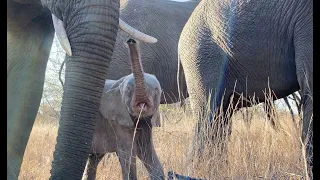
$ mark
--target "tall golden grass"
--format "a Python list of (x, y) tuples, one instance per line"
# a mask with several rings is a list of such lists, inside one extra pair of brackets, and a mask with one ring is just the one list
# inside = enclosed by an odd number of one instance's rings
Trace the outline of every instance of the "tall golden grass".
[[(242, 109), (234, 113), (232, 117), (232, 132), (228, 142), (228, 146), (227, 153), (221, 156), (215, 147), (209, 145), (204, 148), (201, 158), (188, 157), (196, 122), (193, 118), (189, 106), (184, 110), (173, 105), (161, 105), (160, 108), (162, 116), (162, 126), (153, 129), (155, 149), (164, 168), (166, 174), (170, 169), (177, 173), (194, 177), (206, 179), (306, 179), (306, 172), (300, 140), (300, 127), (292, 121), (291, 116), (287, 111), (275, 110), (274, 120), (278, 124), (275, 130), (270, 124), (266, 115), (258, 105), (247, 109), (247, 113)], [(38, 115), (29, 140), (25, 153), (19, 179), (23, 180), (27, 180), (31, 179), (38, 180), (48, 179), (50, 175), (51, 162), (53, 158), (54, 147), (56, 142), (57, 130), (58, 124), (51, 121), (46, 121), (43, 116)], [(117, 180), (122, 178), (120, 164), (116, 155), (114, 154), (107, 154), (98, 166), (97, 175), (97, 179), (102, 180)], [(137, 163), (138, 179), (148, 179), (148, 174), (142, 163), (138, 159)], [(250, 124), (247, 122), (250, 118)]]

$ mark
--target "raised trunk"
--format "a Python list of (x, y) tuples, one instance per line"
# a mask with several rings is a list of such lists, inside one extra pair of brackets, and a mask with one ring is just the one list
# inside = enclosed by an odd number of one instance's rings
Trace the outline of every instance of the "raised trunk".
[(75, 7), (69, 11), (68, 17), (63, 19), (64, 23), (67, 24), (66, 31), (71, 45), (72, 53), (72, 57), (67, 56), (65, 61), (66, 65), (65, 81), (57, 141), (51, 172), (51, 179), (81, 179), (86, 163), (90, 149), (101, 97), (108, 68), (112, 55), (118, 29), (119, 7), (119, 1), (115, 0), (94, 1), (94, 2), (83, 1), (76, 5), (84, 7)]
[(132, 64), (132, 70), (135, 81), (135, 98), (137, 103), (146, 103), (146, 105), (149, 101), (146, 94), (146, 91), (144, 79), (144, 73), (140, 58), (139, 49), (137, 43), (134, 39), (129, 39), (127, 42), (129, 47), (129, 51)]

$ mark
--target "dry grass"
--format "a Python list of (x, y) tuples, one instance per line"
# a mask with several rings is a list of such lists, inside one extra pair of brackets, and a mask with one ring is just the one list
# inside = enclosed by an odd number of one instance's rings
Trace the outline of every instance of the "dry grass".
[[(293, 123), (290, 114), (286, 112), (277, 111), (276, 119), (278, 130), (274, 130), (266, 120), (266, 116), (259, 107), (254, 107), (249, 109), (249, 114), (252, 122), (249, 126), (243, 119), (243, 115), (241, 110), (234, 114), (233, 121), (232, 132), (228, 146), (226, 161), (218, 161), (218, 156), (209, 152), (208, 149), (214, 149), (213, 147), (205, 148), (204, 152), (207, 152), (202, 159), (192, 162), (187, 160), (187, 156), (191, 140), (193, 135), (195, 123), (188, 108), (185, 114), (182, 109), (169, 105), (163, 105), (161, 108), (163, 118), (162, 127), (154, 128), (154, 142), (157, 153), (163, 165), (166, 174), (170, 169), (180, 174), (187, 175), (194, 177), (209, 179), (305, 179), (305, 172), (300, 143), (299, 138), (300, 133)], [(43, 120), (39, 116), (33, 128), (24, 158), (19, 179), (35, 179), (40, 180), (47, 179), (50, 175), (50, 170), (51, 164), (57, 132), (57, 125)], [(115, 154), (107, 154), (99, 165), (98, 170), (97, 179), (106, 180), (113, 180), (121, 179), (121, 171), (119, 162)], [(148, 174), (140, 161), (138, 161), (138, 179), (148, 179)]]

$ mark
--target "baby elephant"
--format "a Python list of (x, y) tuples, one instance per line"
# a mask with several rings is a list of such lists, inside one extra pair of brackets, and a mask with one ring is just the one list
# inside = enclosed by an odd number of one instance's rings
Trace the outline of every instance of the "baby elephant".
[(135, 40), (129, 38), (128, 43), (133, 73), (118, 80), (106, 80), (100, 106), (100, 116), (96, 126), (91, 152), (89, 156), (84, 174), (83, 179), (95, 179), (96, 175), (96, 169), (99, 162), (107, 152), (116, 152), (120, 162), (122, 170), (122, 178), (133, 180), (137, 179), (136, 166), (136, 155), (142, 161), (149, 173), (150, 179), (164, 179), (164, 174), (162, 166), (155, 152), (152, 140), (152, 126), (160, 126), (160, 116), (158, 108), (160, 103), (161, 88), (159, 82), (155, 76), (144, 72), (140, 60), (140, 56), (138, 46)]

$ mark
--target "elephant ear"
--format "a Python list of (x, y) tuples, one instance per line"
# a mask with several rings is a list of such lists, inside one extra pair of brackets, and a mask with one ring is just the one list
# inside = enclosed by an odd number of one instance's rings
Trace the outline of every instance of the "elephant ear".
[(159, 107), (153, 116), (152, 115), (151, 123), (153, 127), (160, 127), (161, 125), (161, 118), (162, 120), (161, 115), (159, 111)]
[(121, 125), (128, 127), (134, 127), (134, 125), (124, 103), (123, 103), (120, 91), (119, 86), (117, 88), (111, 89), (108, 91), (104, 91), (102, 97), (100, 105), (100, 111), (103, 117), (108, 120), (115, 121)]

